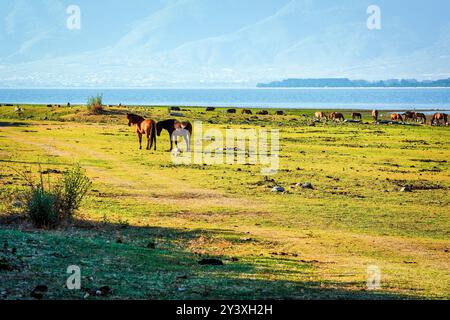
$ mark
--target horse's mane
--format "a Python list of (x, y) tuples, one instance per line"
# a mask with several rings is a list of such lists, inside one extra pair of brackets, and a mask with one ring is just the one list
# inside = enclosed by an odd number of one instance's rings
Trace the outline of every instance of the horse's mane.
[(144, 118), (138, 115), (134, 114), (127, 114), (127, 118), (133, 122), (134, 123), (140, 123), (145, 120)]

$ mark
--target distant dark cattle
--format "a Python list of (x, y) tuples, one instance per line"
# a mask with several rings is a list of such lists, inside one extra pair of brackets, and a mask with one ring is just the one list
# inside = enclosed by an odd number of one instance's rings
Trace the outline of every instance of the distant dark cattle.
[(207, 107), (206, 110), (208, 112), (212, 112), (216, 110), (214, 107)]
[(228, 109), (227, 112), (229, 114), (235, 114), (236, 113), (236, 109)]
[(356, 119), (361, 120), (362, 120), (362, 116), (361, 113), (352, 113), (352, 119), (354, 120), (358, 120)]
[(266, 110), (262, 110), (260, 111), (259, 111), (255, 114), (260, 115), (267, 115), (270, 113)]
[(173, 111), (181, 111), (180, 107), (171, 107), (170, 110)]
[(278, 111), (277, 110), (275, 114), (278, 115), (282, 115), (280, 116), (285, 115), (285, 112), (281, 110)]
[(50, 104), (47, 105), (48, 108), (52, 108), (54, 106)]
[(252, 115), (253, 114), (251, 110), (247, 109), (243, 109), (242, 112), (242, 114)]

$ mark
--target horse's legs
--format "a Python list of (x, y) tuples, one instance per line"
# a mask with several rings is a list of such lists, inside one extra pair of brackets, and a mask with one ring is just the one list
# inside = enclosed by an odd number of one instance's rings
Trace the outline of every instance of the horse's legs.
[(147, 142), (147, 146), (146, 150), (150, 150), (151, 146), (150, 145), (150, 136), (148, 132), (146, 134)]
[(173, 133), (174, 132), (170, 133), (170, 150), (168, 151), (172, 151), (173, 149), (173, 134), (172, 136)]
[(138, 137), (139, 141), (140, 149), (142, 149), (142, 134), (140, 133), (138, 133)]
[(151, 149), (153, 145), (153, 133), (149, 133), (147, 137), (148, 141), (148, 150), (152, 150)]

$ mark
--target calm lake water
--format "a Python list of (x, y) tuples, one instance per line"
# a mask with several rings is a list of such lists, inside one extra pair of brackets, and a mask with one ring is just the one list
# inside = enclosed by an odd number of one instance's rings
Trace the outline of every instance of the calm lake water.
[(105, 104), (139, 105), (167, 105), (190, 106), (257, 107), (274, 108), (309, 108), (380, 109), (393, 109), (450, 110), (450, 88), (366, 88), (362, 89), (356, 88), (335, 89), (331, 88), (307, 88), (303, 89), (0, 89), (0, 103), (26, 104), (76, 104), (85, 103), (88, 97), (101, 93)]

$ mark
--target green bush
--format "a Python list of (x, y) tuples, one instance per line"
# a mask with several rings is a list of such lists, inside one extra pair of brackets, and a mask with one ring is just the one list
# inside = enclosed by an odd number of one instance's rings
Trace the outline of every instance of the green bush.
[(71, 219), (73, 215), (74, 211), (78, 209), (83, 199), (89, 190), (92, 184), (89, 178), (85, 174), (84, 170), (77, 164), (65, 173), (59, 184), (60, 192), (59, 192), (61, 200), (61, 209), (65, 216), (67, 218)]
[(44, 228), (42, 227), (50, 228), (56, 226), (60, 221), (58, 205), (58, 195), (54, 194), (49, 191), (47, 191), (40, 187), (36, 188), (32, 188), (28, 197), (27, 206), (27, 213), (30, 219), (35, 226), (39, 228)]
[(103, 105), (102, 101), (103, 99), (102, 95), (99, 95), (91, 97), (88, 98), (87, 107), (88, 111), (92, 114), (99, 114), (103, 112)]
[(44, 183), (44, 174), (39, 169), (39, 179), (36, 184), (30, 177), (25, 177), (30, 187), (24, 194), (26, 206), (25, 211), (32, 223), (39, 228), (51, 228), (59, 225), (62, 221), (72, 219), (74, 213), (79, 207), (83, 199), (91, 186), (91, 181), (85, 174), (84, 170), (77, 164), (64, 173), (64, 174), (53, 187), (50, 183), (50, 178)]

